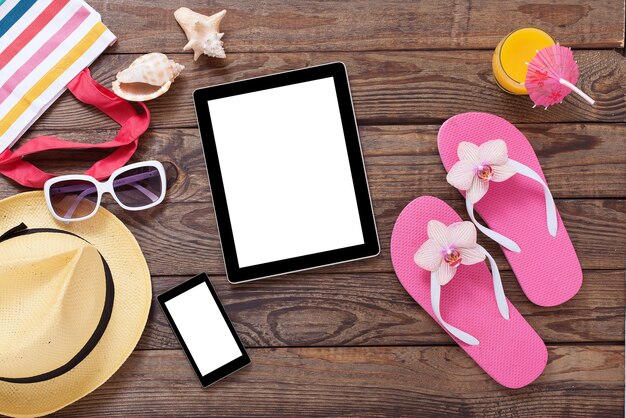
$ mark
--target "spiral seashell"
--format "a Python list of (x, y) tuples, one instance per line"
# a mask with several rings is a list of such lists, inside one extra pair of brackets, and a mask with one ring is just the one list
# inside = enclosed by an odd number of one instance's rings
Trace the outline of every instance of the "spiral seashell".
[(165, 54), (159, 53), (149, 53), (138, 58), (126, 69), (118, 73), (115, 80), (112, 85), (114, 93), (123, 98), (130, 101), (148, 101), (160, 96), (169, 90), (172, 83), (185, 67), (169, 59)]

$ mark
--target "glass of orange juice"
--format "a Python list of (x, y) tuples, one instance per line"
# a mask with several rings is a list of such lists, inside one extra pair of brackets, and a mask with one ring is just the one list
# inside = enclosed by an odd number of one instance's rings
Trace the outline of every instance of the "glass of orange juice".
[(492, 62), (493, 71), (496, 82), (503, 90), (511, 94), (520, 95), (528, 94), (524, 84), (528, 64), (534, 57), (538, 51), (544, 48), (556, 44), (550, 35), (540, 29), (534, 28), (522, 28), (512, 32), (500, 41), (493, 55)]

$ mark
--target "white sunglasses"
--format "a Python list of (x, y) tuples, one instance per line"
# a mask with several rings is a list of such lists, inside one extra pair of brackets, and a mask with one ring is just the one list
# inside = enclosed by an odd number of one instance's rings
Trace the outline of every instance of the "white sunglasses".
[(124, 210), (137, 211), (147, 209), (155, 206), (162, 202), (165, 196), (166, 184), (165, 168), (159, 161), (147, 161), (127, 165), (113, 172), (110, 178), (105, 182), (100, 182), (91, 176), (83, 175), (67, 175), (55, 177), (46, 181), (44, 188), (45, 198), (49, 209), (54, 218), (63, 222), (73, 222), (85, 220), (95, 215), (100, 206), (103, 193), (109, 193)]

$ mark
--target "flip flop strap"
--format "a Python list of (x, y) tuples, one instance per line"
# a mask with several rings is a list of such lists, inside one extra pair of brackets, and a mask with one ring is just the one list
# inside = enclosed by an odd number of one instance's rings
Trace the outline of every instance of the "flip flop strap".
[[(509, 159), (508, 163), (514, 168), (516, 172), (539, 183), (542, 187), (544, 192), (546, 212), (547, 226), (549, 232), (553, 237), (556, 236), (558, 225), (556, 213), (556, 209), (553, 197), (547, 185), (539, 175), (533, 170), (527, 166), (515, 160)], [(499, 244), (509, 250), (515, 252), (521, 252), (521, 249), (517, 243), (499, 233), (480, 224), (476, 219), (474, 215), (474, 206), (466, 197), (466, 208), (470, 218), (475, 225), (480, 231)]]
[(510, 316), (509, 315), (509, 309), (507, 300), (504, 291), (499, 270), (495, 261), (491, 255), (487, 251), (484, 247), (478, 245), (478, 247), (482, 253), (486, 255), (486, 256), (489, 261), (492, 277), (494, 289), (494, 293), (497, 305), (500, 312), (504, 319), (508, 320)]
[(547, 227), (549, 232), (553, 237), (556, 236), (558, 227), (556, 209), (553, 197), (547, 185), (537, 173), (529, 167), (517, 161), (509, 159), (509, 162), (517, 172), (537, 182), (542, 186), (544, 193), (546, 212)]
[[(436, 272), (431, 272), (431, 306), (436, 317), (439, 322), (448, 332), (461, 341), (469, 345), (479, 345), (479, 341), (473, 336), (449, 324), (442, 318), (440, 310), (441, 288), (437, 277)], [(492, 274), (494, 289), (494, 294), (499, 311), (503, 318), (509, 320), (509, 312), (508, 303), (505, 296), (498, 268), (493, 258), (482, 246), (478, 245), (479, 250), (485, 255), (489, 261)]]

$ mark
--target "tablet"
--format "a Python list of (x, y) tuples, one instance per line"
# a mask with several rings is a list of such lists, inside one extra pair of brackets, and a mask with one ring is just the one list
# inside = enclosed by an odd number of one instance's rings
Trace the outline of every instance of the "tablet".
[(199, 89), (193, 94), (228, 280), (236, 283), (374, 256), (379, 253), (379, 244), (345, 65), (340, 62)]
[(180, 344), (188, 358), (203, 387), (210, 385), (249, 364), (250, 360), (244, 348), (214, 290), (206, 274), (203, 273), (161, 294), (157, 298)]

